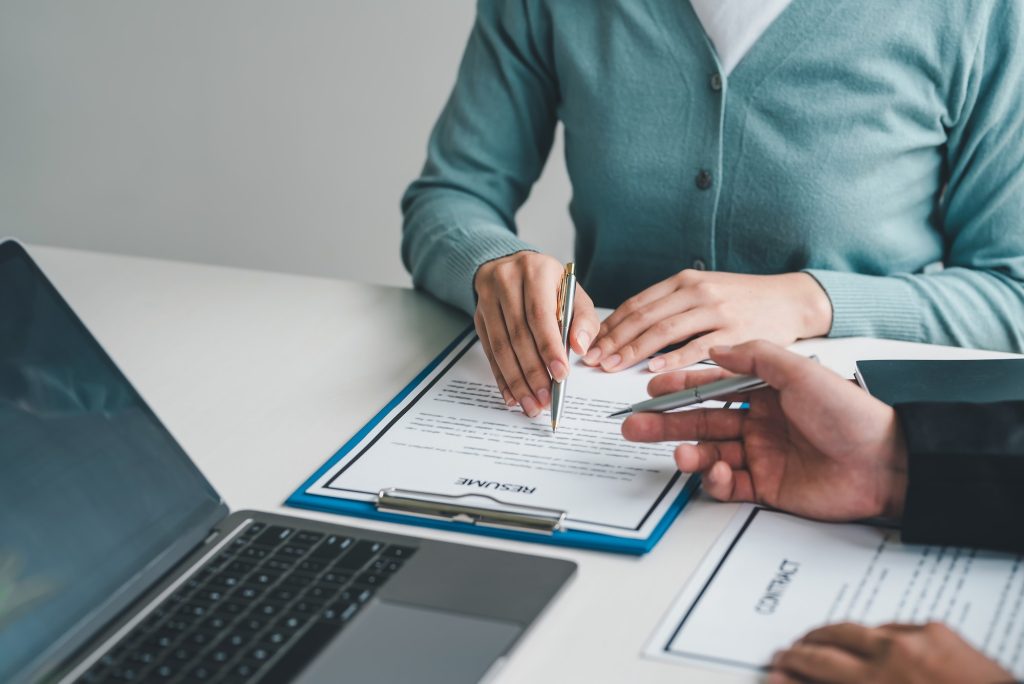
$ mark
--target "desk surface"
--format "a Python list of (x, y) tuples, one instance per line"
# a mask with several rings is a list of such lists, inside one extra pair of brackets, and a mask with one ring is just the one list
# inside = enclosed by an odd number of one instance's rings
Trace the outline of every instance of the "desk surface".
[[(551, 547), (322, 514), (283, 507), (281, 502), (469, 323), (467, 317), (415, 291), (323, 279), (39, 247), (29, 251), (233, 509), (255, 508), (407, 534), (570, 559), (579, 564), (578, 574), (524, 638), (495, 682), (693, 681), (710, 682), (754, 681), (754, 677), (651, 661), (639, 655), (667, 608), (735, 509), (699, 496), (687, 506), (652, 552), (641, 558)], [(848, 376), (857, 358), (935, 358), (1007, 356), (1000, 354), (879, 340), (807, 340), (797, 346)]]

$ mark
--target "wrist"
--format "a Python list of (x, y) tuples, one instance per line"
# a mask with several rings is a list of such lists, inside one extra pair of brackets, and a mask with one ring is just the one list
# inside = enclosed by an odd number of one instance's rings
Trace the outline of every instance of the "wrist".
[(796, 301), (798, 308), (798, 339), (826, 336), (831, 329), (833, 312), (831, 301), (824, 289), (812, 275), (804, 272), (786, 274), (793, 277), (794, 285), (798, 294)]
[(884, 471), (881, 489), (883, 493), (883, 499), (881, 507), (881, 515), (889, 518), (898, 519), (902, 518), (904, 509), (908, 482), (908, 457), (906, 443), (899, 421), (896, 416), (895, 411), (889, 409), (890, 418), (888, 427), (885, 452), (882, 460)]

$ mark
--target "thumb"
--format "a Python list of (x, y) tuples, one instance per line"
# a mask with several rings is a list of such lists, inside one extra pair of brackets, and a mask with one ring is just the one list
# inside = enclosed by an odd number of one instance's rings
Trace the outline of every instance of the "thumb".
[(710, 351), (711, 358), (722, 367), (739, 374), (752, 375), (759, 377), (777, 390), (781, 390), (800, 379), (805, 379), (807, 375), (821, 369), (821, 366), (810, 359), (763, 340), (758, 340), (731, 347), (713, 347)]
[(578, 285), (574, 303), (574, 315), (569, 338), (572, 349), (579, 355), (585, 355), (600, 328), (600, 323), (593, 302), (582, 287)]

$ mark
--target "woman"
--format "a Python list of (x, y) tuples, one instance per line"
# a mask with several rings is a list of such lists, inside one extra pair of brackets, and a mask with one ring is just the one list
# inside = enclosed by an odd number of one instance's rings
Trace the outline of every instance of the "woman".
[[(569, 369), (554, 314), (561, 265), (516, 237), (514, 216), (545, 164), (557, 121), (564, 125), (580, 283), (570, 343), (586, 362), (612, 371), (629, 366), (676, 342), (684, 346), (649, 360), (651, 371), (675, 369), (706, 357), (708, 347), (760, 337), (784, 344), (803, 337), (863, 335), (1020, 351), (1024, 346), (1024, 56), (1021, 46), (1022, 0), (869, 2), (656, 0), (625, 3), (585, 3), (568, 0), (483, 0), (452, 94), (431, 136), (425, 169), (404, 196), (403, 257), (417, 285), (472, 314), (505, 402), (536, 416), (549, 400), (550, 379), (562, 380)], [(601, 325), (594, 304), (619, 308)]]

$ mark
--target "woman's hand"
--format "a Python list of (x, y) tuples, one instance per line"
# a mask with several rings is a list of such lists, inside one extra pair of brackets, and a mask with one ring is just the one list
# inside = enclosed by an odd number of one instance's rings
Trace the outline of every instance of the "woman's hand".
[(851, 683), (870, 682), (880, 684), (938, 684), (968, 682), (983, 684), (1009, 684), (1015, 678), (999, 665), (974, 648), (941, 622), (922, 625), (893, 624), (872, 628), (845, 622), (813, 630), (789, 648), (778, 653), (772, 661), (772, 671), (765, 680), (771, 684), (803, 684), (808, 682)]
[[(498, 387), (507, 405), (519, 404), (527, 415), (534, 417), (549, 403), (552, 378), (561, 382), (568, 375), (569, 361), (562, 343), (557, 308), (559, 290), (564, 270), (563, 265), (550, 256), (525, 251), (485, 263), (477, 271), (474, 284), (478, 299), (474, 323)], [(599, 322), (591, 298), (577, 285), (573, 320), (569, 338), (572, 349), (581, 355), (586, 353), (599, 328)]]
[(666, 346), (686, 342), (681, 348), (650, 359), (650, 371), (661, 371), (684, 367), (706, 358), (711, 346), (739, 344), (754, 339), (763, 339), (785, 345), (798, 339), (827, 335), (832, 321), (831, 304), (825, 292), (813, 277), (804, 273), (764, 276), (685, 270), (629, 298), (601, 324), (598, 336), (583, 361), (589, 365), (598, 365), (608, 371), (624, 369), (644, 360)]

